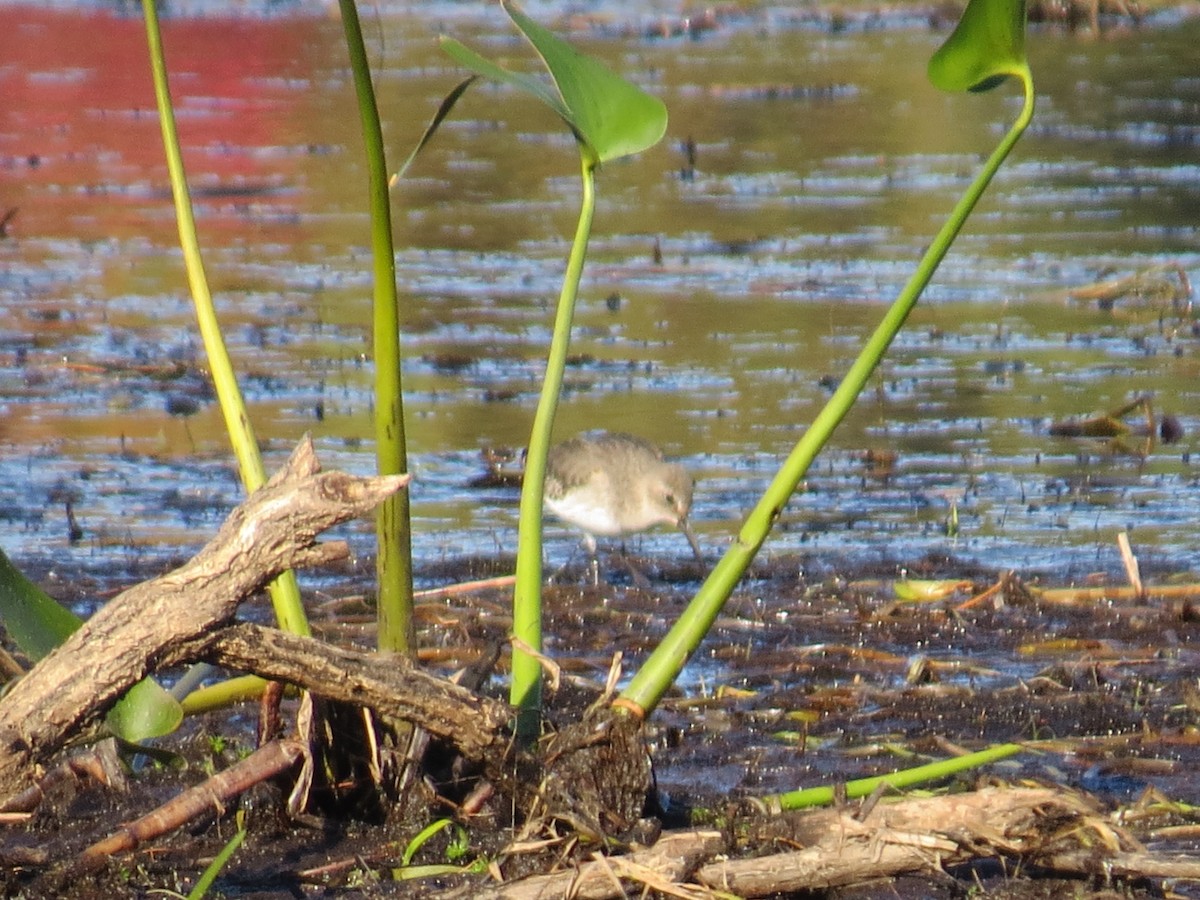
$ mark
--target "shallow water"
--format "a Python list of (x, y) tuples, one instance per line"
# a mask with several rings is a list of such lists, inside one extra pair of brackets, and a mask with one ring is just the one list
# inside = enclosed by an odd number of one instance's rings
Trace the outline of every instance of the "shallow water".
[[(1115, 534), (1127, 528), (1144, 565), (1193, 570), (1200, 485), (1191, 455), (1200, 418), (1200, 337), (1189, 311), (1158, 296), (1123, 297), (1111, 308), (1067, 297), (1077, 287), (1170, 262), (1194, 276), (1200, 256), (1200, 85), (1192, 61), (1200, 27), (1196, 21), (1114, 29), (1102, 39), (1035, 30), (1029, 50), (1042, 95), (1037, 117), (864, 395), (789, 508), (766, 553), (800, 553), (815, 567), (946, 554), (992, 567), (1050, 570), (1058, 582), (1116, 568)], [(647, 38), (654, 16), (637, 9), (631, 22), (575, 17), (573, 38), (664, 98), (672, 115), (666, 141), (638, 159), (606, 168), (557, 434), (597, 427), (638, 431), (684, 460), (700, 477), (694, 519), (712, 553), (725, 543), (911, 270), (916, 258), (1019, 106), (1011, 88), (980, 96), (944, 97), (924, 82), (924, 62), (942, 37), (914, 18), (831, 31), (771, 7), (728, 20), (695, 38)], [(115, 567), (194, 549), (241, 495), (203, 368), (177, 242), (139, 20), (99, 11), (0, 6), (0, 210), (17, 209), (0, 246), (0, 541), (19, 560), (52, 560), (59, 571)], [(208, 273), (270, 466), (303, 434), (312, 431), (326, 466), (370, 472), (369, 256), (363, 161), (340, 25), (324, 8), (293, 4), (265, 16), (224, 16), (219, 6), (165, 22), (167, 55)], [(486, 446), (520, 446), (528, 434), (575, 204), (577, 157), (550, 115), (503, 89), (474, 88), (394, 197), (398, 278), (405, 300), (405, 387), (413, 470), (414, 551), (421, 566), (514, 547), (516, 493), (469, 487)], [(522, 62), (530, 57), (494, 8), (449, 4), (364, 17), (392, 164), (405, 157), (439, 99), (461, 75), (435, 48), (439, 30)], [(1143, 393), (1184, 427), (1181, 442), (1149, 448), (1049, 436), (1050, 422), (1112, 409)], [(640, 545), (648, 554), (687, 555), (679, 535), (653, 534)], [(548, 554), (566, 559), (575, 537), (551, 525)], [(687, 139), (696, 144), (695, 177), (681, 177)], [(866, 452), (895, 455), (894, 466), (867, 466)], [(84, 536), (68, 542), (67, 499)], [(353, 531), (358, 549), (370, 549), (366, 525)]]

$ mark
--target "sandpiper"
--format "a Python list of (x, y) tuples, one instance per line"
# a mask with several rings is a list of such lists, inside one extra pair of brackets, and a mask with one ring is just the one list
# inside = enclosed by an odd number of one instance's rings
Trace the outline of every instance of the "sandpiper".
[(559, 518), (583, 531), (585, 546), (595, 562), (596, 536), (622, 536), (643, 531), (659, 525), (671, 525), (684, 533), (698, 561), (703, 562), (701, 550), (687, 520), (693, 497), (693, 479), (682, 465), (665, 461), (660, 449), (646, 440), (624, 433), (601, 432), (588, 436), (579, 436), (552, 447), (548, 454), (544, 491), (544, 506)]

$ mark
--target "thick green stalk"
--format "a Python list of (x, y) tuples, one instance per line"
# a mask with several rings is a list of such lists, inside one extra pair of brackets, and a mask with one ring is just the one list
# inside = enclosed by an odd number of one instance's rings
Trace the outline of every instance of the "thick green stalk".
[(540, 726), (541, 690), (541, 666), (537, 657), (526, 651), (525, 647), (537, 653), (542, 651), (541, 610), (542, 563), (542, 506), (546, 461), (565, 368), (578, 290), (586, 254), (595, 205), (595, 167), (584, 158), (582, 162), (583, 193), (580, 214), (558, 303), (547, 365), (527, 451), (519, 514), (519, 540), (514, 594), (513, 635), (520, 645), (513, 648), (511, 703), (518, 709), (517, 738), (527, 743), (537, 738)]
[[(844, 786), (846, 800), (871, 795), (882, 783), (899, 790), (942, 779), (959, 772), (977, 768), (1015, 755), (1025, 749), (1019, 744), (1008, 743), (993, 746), (981, 751), (899, 771), (886, 775), (860, 779), (848, 782)], [(766, 797), (759, 799), (771, 813), (831, 804), (835, 799), (835, 789), (831, 786), (819, 786)]]
[[(375, 421), (377, 468), (379, 475), (407, 473), (407, 455), (402, 398), (398, 303), (387, 173), (381, 126), (355, 0), (340, 0), (340, 7), (350, 59), (367, 158), (372, 237), (374, 293), (373, 306), (373, 329), (375, 377)], [(408, 491), (399, 491), (379, 506), (376, 519), (377, 542), (378, 640), (379, 649), (410, 654), (416, 645), (413, 615), (410, 512)]]
[(1023, 78), (1025, 97), (1022, 112), (943, 225), (911, 277), (827, 403), (806, 430), (754, 509), (749, 514), (736, 539), (699, 589), (696, 596), (618, 699), (619, 705), (643, 716), (652, 710), (671, 685), (714, 622), (724, 604), (761, 547), (774, 524), (820, 450), (853, 405), (989, 183), (1031, 120), (1034, 107), (1033, 78), (1026, 72)]
[[(252, 427), (220, 329), (203, 265), (170, 96), (160, 29), (154, 0), (142, 0), (157, 103), (186, 272), (216, 393), (247, 493), (257, 490), (265, 482), (265, 473)], [(269, 592), (280, 629), (307, 636), (309, 629), (294, 573), (287, 571), (270, 584)]]

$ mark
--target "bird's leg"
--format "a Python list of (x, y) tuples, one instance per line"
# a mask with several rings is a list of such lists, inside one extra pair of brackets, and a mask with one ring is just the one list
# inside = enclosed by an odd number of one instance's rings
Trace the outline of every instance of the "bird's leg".
[(628, 556), (625, 544), (622, 542), (619, 553), (622, 560), (629, 572), (635, 586), (641, 590), (650, 590), (652, 586), (650, 581), (633, 563)]
[(585, 534), (582, 542), (588, 554), (590, 562), (589, 567), (591, 575), (591, 582), (593, 587), (599, 587), (599, 564), (597, 552), (597, 543), (594, 537), (590, 534)]
[(586, 548), (588, 543), (582, 540), (579, 545), (575, 545), (565, 561), (547, 578), (547, 584), (553, 584), (558, 582), (561, 577), (571, 564), (575, 557), (580, 545)]

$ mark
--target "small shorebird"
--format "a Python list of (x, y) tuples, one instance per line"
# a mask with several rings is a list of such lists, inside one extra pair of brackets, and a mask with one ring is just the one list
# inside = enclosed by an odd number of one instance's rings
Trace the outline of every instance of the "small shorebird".
[(701, 550), (687, 520), (693, 497), (693, 479), (682, 465), (665, 461), (659, 448), (646, 440), (623, 433), (602, 432), (589, 436), (579, 436), (552, 447), (548, 454), (544, 490), (544, 506), (555, 515), (584, 532), (584, 542), (595, 567), (596, 536), (618, 537), (647, 530), (658, 525), (668, 525), (679, 529), (686, 537), (698, 561), (703, 562)]

